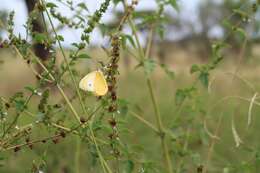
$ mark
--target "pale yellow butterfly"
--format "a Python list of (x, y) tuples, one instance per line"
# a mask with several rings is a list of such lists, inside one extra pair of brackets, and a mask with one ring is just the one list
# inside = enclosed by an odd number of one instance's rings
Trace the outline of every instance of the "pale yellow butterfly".
[(108, 90), (107, 82), (106, 81), (104, 76), (102, 72), (98, 70), (99, 71), (95, 71), (91, 72), (88, 74), (83, 78), (81, 80), (79, 84), (79, 86), (82, 90), (87, 91), (89, 91), (93, 93), (97, 96), (102, 96), (106, 94)]

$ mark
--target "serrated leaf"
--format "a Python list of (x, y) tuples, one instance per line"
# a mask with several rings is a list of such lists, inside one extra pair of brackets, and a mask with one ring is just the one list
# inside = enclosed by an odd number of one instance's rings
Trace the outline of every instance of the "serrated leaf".
[(47, 36), (44, 34), (40, 33), (36, 33), (34, 37), (33, 37), (36, 43), (42, 43), (46, 41), (47, 40)]
[(179, 6), (176, 0), (169, 0), (168, 2), (178, 13), (180, 9), (179, 10)]
[(131, 45), (135, 48), (136, 48), (136, 46), (134, 40), (131, 35), (126, 35), (125, 33), (124, 38), (125, 36), (126, 40), (128, 40)]
[(25, 101), (23, 100), (15, 100), (15, 107), (17, 111), (23, 111), (25, 107)]
[(56, 39), (60, 41), (64, 41), (64, 40), (63, 36), (59, 35), (57, 35)]
[(186, 94), (182, 91), (184, 90), (179, 89), (176, 91), (175, 98), (175, 104), (177, 105), (181, 105), (185, 99), (186, 98)]
[(77, 6), (82, 7), (80, 8), (87, 10), (85, 11), (89, 11), (86, 5), (84, 5), (86, 4), (82, 2), (77, 5)]
[(182, 104), (185, 99), (187, 98), (191, 98), (193, 93), (197, 90), (196, 89), (195, 87), (189, 87), (191, 88), (178, 89), (176, 92), (175, 97), (175, 101), (176, 105), (178, 105)]
[(115, 6), (120, 2), (123, 0), (113, 0), (113, 2), (115, 5)]
[(236, 28), (236, 30), (235, 31), (240, 34), (243, 38), (246, 38), (247, 36), (246, 31), (244, 29), (240, 28)]
[(162, 64), (160, 65), (163, 70), (164, 70), (168, 77), (170, 77), (172, 79), (176, 78), (175, 77), (175, 73), (168, 68), (165, 64)]
[(150, 76), (153, 71), (154, 71), (156, 66), (156, 62), (153, 60), (149, 58), (150, 59), (145, 59), (143, 64), (144, 66), (144, 70), (146, 75), (149, 76)]
[(52, 8), (56, 8), (58, 6), (56, 4), (49, 2), (46, 4), (46, 7)]
[(129, 159), (126, 163), (126, 170), (125, 168), (126, 173), (132, 173), (134, 169), (134, 162), (130, 160)]
[(36, 122), (43, 122), (45, 118), (46, 118), (45, 113), (39, 112), (36, 114)]
[(209, 73), (207, 72), (201, 72), (200, 76), (199, 74), (199, 78), (200, 82), (204, 85), (202, 86), (208, 87), (209, 79)]
[(165, 33), (165, 29), (163, 25), (158, 25), (160, 26), (156, 27), (156, 30), (159, 35), (160, 39), (163, 40)]
[(83, 59), (91, 59), (91, 57), (87, 54), (86, 53), (78, 55), (78, 58)]
[(24, 88), (29, 91), (33, 93), (35, 92), (35, 89), (33, 87), (29, 86), (25, 86)]
[(200, 71), (200, 69), (198, 65), (194, 64), (194, 66), (193, 64), (190, 70), (191, 75), (192, 74), (196, 72)]
[(239, 9), (234, 9), (233, 11), (234, 13), (239, 15), (243, 20), (246, 19), (250, 18), (249, 17), (249, 15), (245, 12)]

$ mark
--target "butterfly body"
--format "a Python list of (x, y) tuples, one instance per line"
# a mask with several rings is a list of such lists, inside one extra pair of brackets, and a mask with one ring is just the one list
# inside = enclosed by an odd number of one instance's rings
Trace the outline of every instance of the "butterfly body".
[(99, 71), (95, 71), (91, 72), (88, 74), (80, 81), (79, 86), (82, 90), (91, 92), (95, 94), (97, 96), (102, 96), (106, 94), (108, 90), (107, 82), (106, 81), (104, 76), (102, 72), (98, 70)]

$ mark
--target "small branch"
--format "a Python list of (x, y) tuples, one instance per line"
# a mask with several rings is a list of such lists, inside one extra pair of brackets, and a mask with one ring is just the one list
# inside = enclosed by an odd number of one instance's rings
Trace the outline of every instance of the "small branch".
[(132, 111), (129, 113), (136, 118), (149, 127), (157, 133), (159, 133), (159, 130), (152, 124), (143, 118), (139, 115)]

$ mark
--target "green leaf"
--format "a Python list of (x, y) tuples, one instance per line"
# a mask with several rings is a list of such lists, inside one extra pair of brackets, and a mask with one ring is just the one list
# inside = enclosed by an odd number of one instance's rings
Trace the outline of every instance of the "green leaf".
[(64, 40), (63, 36), (59, 35), (58, 34), (56, 39), (60, 41), (64, 41)]
[(175, 78), (175, 73), (168, 68), (165, 64), (162, 64), (160, 65), (161, 67), (170, 78), (173, 79)]
[(189, 87), (191, 88), (178, 89), (176, 92), (175, 97), (175, 101), (176, 105), (179, 105), (183, 103), (186, 98), (191, 98), (193, 93), (197, 90), (196, 89), (195, 87)]
[(17, 111), (23, 111), (25, 107), (25, 101), (23, 100), (15, 100), (15, 106)]
[(130, 160), (129, 159), (126, 163), (126, 170), (125, 168), (126, 173), (132, 173), (134, 169), (134, 162)]
[(37, 43), (43, 43), (47, 40), (47, 36), (45, 34), (41, 33), (36, 33), (34, 36), (34, 41)]
[(200, 165), (201, 163), (201, 157), (199, 153), (195, 153), (191, 154), (191, 156), (192, 162), (196, 164), (196, 165)]
[(25, 86), (24, 88), (29, 91), (33, 93), (34, 93), (35, 89), (33, 87), (29, 86)]
[(83, 59), (91, 59), (91, 58), (88, 54), (84, 53), (85, 54), (81, 54), (77, 56), (78, 58)]
[(161, 40), (163, 40), (165, 33), (165, 29), (163, 25), (158, 25), (156, 28), (157, 33), (158, 33)]
[(208, 87), (209, 79), (209, 73), (207, 72), (201, 72), (200, 76), (199, 74), (199, 79), (202, 84), (206, 87)]
[(124, 38), (125, 36), (126, 40), (128, 40), (133, 47), (136, 48), (136, 47), (133, 37), (130, 35), (126, 35), (125, 33)]
[(200, 71), (200, 69), (198, 65), (194, 64), (194, 66), (193, 64), (190, 70), (191, 75), (192, 74), (196, 72)]
[(238, 15), (244, 20), (246, 21), (247, 20), (251, 17), (248, 16), (250, 15), (245, 12), (239, 9), (234, 9), (233, 12)]
[(128, 111), (128, 102), (126, 100), (122, 99), (118, 99), (118, 103), (119, 111), (121, 115), (127, 115)]
[(238, 29), (237, 27), (235, 31), (240, 34), (242, 38), (246, 38), (247, 36), (246, 31), (243, 29), (238, 27)]
[(176, 105), (181, 105), (185, 99), (186, 98), (186, 94), (182, 91), (184, 90), (178, 89), (176, 92), (175, 97), (175, 101)]
[(176, 0), (169, 0), (168, 2), (178, 13), (180, 11), (179, 6)]
[(156, 62), (153, 60), (149, 58), (150, 59), (145, 59), (143, 63), (144, 67), (145, 74), (148, 76), (152, 75), (151, 74), (154, 70), (156, 66)]
[(50, 2), (46, 4), (46, 7), (52, 8), (56, 8), (58, 6), (55, 4)]
[(113, 2), (115, 5), (115, 6), (120, 2), (123, 0), (113, 0)]
[(86, 5), (84, 5), (86, 4), (82, 2), (77, 5), (77, 6), (82, 7), (80, 8), (87, 10), (85, 11), (89, 11)]
[(46, 118), (45, 113), (39, 112), (36, 114), (36, 122), (43, 122), (45, 119)]

